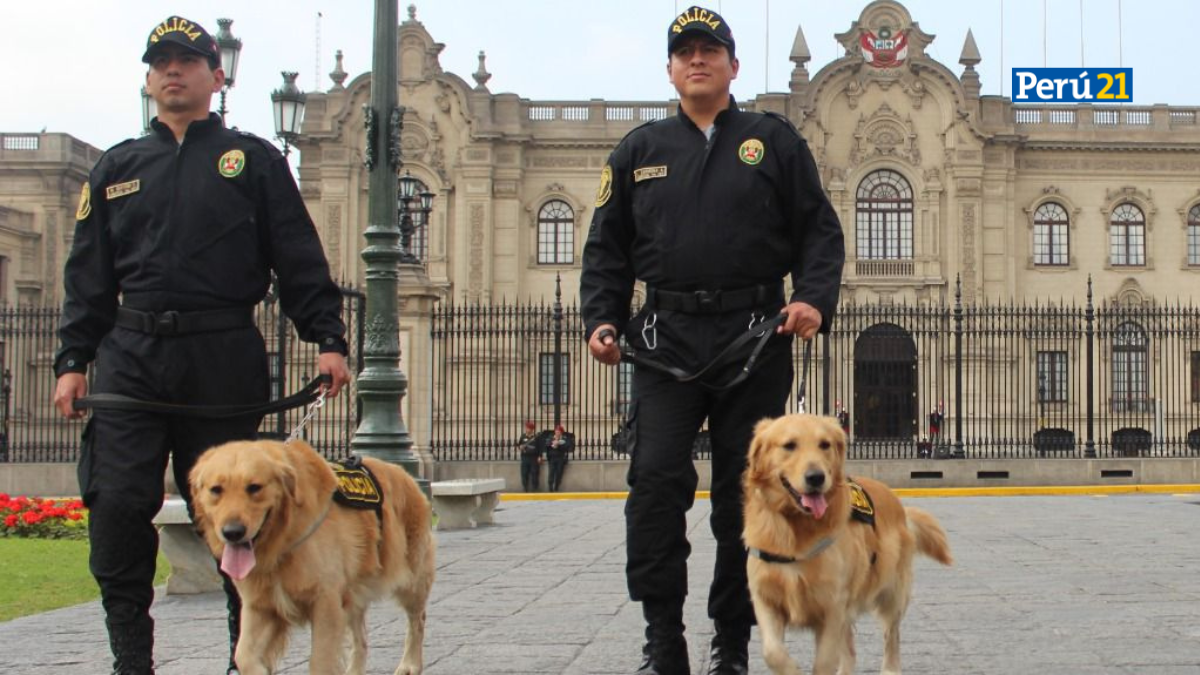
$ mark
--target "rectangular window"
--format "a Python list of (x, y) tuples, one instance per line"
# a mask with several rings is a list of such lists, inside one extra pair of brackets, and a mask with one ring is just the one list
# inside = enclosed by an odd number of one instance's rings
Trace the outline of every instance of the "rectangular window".
[(1200, 351), (1193, 351), (1190, 358), (1191, 368), (1190, 376), (1191, 392), (1191, 401), (1194, 403), (1200, 403)]
[(1068, 265), (1067, 224), (1040, 224), (1035, 226), (1034, 239), (1034, 264), (1039, 265)]
[(538, 234), (538, 264), (573, 264), (574, 233), (572, 221), (549, 221), (539, 223)]
[(1188, 265), (1193, 266), (1200, 266), (1200, 224), (1189, 223), (1187, 230), (1187, 257)]
[(1117, 266), (1145, 266), (1145, 251), (1144, 228), (1141, 224), (1125, 224), (1115, 223), (1111, 225), (1110, 246), (1111, 264)]
[(1067, 352), (1063, 351), (1038, 351), (1037, 356), (1037, 394), (1039, 403), (1057, 403), (1066, 402), (1068, 389), (1067, 382), (1068, 363)]
[(552, 405), (556, 403), (555, 396), (557, 390), (559, 397), (558, 403), (565, 405), (570, 403), (569, 372), (570, 361), (568, 353), (558, 353), (560, 386), (556, 388), (555, 353), (549, 352), (539, 353), (539, 402), (543, 405)]

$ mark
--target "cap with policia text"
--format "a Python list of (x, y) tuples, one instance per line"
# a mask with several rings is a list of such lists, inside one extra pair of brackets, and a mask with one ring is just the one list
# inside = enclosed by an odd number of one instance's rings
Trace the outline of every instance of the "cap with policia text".
[(706, 34), (724, 45), (730, 50), (734, 49), (734, 40), (730, 27), (719, 14), (697, 6), (693, 6), (677, 16), (668, 28), (668, 54), (673, 52), (676, 40), (683, 35), (693, 32)]
[(174, 43), (207, 57), (214, 68), (220, 67), (220, 50), (215, 40), (202, 26), (190, 20), (177, 16), (171, 16), (153, 29), (149, 35), (142, 61), (151, 64), (152, 54), (158, 46), (168, 43)]

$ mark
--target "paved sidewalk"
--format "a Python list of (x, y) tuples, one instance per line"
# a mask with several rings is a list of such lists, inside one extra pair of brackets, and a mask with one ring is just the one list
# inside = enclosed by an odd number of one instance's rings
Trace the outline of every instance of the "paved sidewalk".
[[(1196, 675), (1200, 665), (1200, 495), (1165, 495), (906, 498), (937, 515), (948, 530), (957, 565), (950, 569), (918, 558), (914, 599), (903, 630), (902, 652), (905, 674), (1002, 675)], [(629, 675), (640, 663), (640, 607), (626, 598), (622, 500), (502, 501), (496, 515), (498, 525), (484, 529), (438, 533), (438, 576), (429, 610), (426, 653), (427, 675), (482, 675), (491, 673)], [(107, 672), (108, 654), (99, 604), (91, 603), (0, 624), (0, 673), (26, 675), (93, 675)], [(161, 596), (156, 605), (158, 675), (219, 675), (225, 650), (222, 596)], [(707, 501), (699, 499), (689, 518), (693, 548), (687, 613), (693, 673), (705, 673), (711, 626), (704, 613), (713, 557)], [(399, 659), (404, 630), (402, 614), (391, 605), (377, 604), (371, 613), (370, 673), (392, 673)], [(858, 630), (859, 672), (879, 672), (881, 649), (879, 631), (872, 617), (863, 617)], [(281, 673), (307, 673), (307, 635), (297, 632)], [(812, 634), (797, 632), (788, 641), (808, 673), (812, 655)], [(752, 648), (751, 673), (765, 674), (756, 634)]]

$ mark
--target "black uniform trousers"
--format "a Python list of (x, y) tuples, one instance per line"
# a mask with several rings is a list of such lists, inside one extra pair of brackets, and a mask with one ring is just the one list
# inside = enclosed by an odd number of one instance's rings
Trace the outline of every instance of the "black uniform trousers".
[(627, 531), (627, 583), (632, 600), (682, 605), (687, 594), (687, 561), (691, 548), (686, 535), (686, 513), (693, 504), (698, 481), (691, 448), (702, 422), (707, 418), (712, 443), (711, 528), (718, 547), (708, 603), (709, 617), (724, 622), (754, 624), (746, 572), (746, 552), (741, 538), (743, 520), (741, 479), (755, 423), (764, 418), (783, 415), (794, 373), (788, 341), (765, 351), (753, 373), (736, 387), (716, 393), (695, 383), (681, 383), (663, 372), (638, 366), (633, 378), (633, 406), (628, 417), (631, 463), (628, 473), (630, 491), (625, 508)]
[(537, 492), (539, 489), (540, 477), (540, 453), (522, 452), (520, 468), (522, 484), (524, 492)]
[[(140, 412), (97, 410), (87, 424), (78, 469), (81, 494), (89, 510), (90, 568), (101, 590), (102, 603), (110, 625), (143, 622), (149, 618), (159, 537), (152, 521), (164, 500), (164, 474), (169, 458), (173, 459), (174, 478), (191, 512), (191, 498), (187, 477), (199, 456), (209, 447), (232, 440), (254, 438), (260, 417), (219, 420), (191, 418)], [(269, 399), (269, 379), (263, 338), (255, 327), (160, 337), (116, 327), (102, 340), (95, 363), (94, 392), (122, 394), (140, 399), (172, 403), (237, 405), (262, 403)], [(233, 587), (226, 579), (227, 592)]]
[(561, 482), (568, 459), (567, 453), (553, 450), (547, 450), (547, 460), (549, 465), (548, 474), (548, 490), (551, 492), (558, 492), (561, 486)]

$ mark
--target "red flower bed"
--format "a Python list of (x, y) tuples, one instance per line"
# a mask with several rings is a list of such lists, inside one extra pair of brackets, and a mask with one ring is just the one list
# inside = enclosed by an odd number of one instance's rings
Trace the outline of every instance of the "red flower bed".
[(85, 508), (80, 500), (57, 500), (23, 496), (11, 497), (7, 494), (0, 492), (0, 537), (24, 537), (81, 539), (87, 537), (87, 517)]

